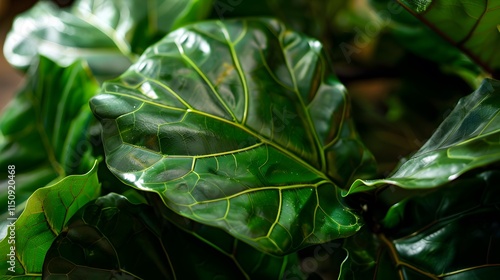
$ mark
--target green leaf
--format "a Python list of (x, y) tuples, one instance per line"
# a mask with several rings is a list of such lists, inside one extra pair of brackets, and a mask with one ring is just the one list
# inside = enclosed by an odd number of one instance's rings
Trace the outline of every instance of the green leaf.
[(27, 68), (35, 57), (40, 54), (48, 57), (64, 65), (68, 65), (79, 59), (85, 59), (88, 63), (96, 76), (115, 76), (127, 69), (136, 58), (137, 54), (141, 54), (145, 48), (172, 30), (186, 23), (200, 19), (208, 12), (211, 2), (206, 0), (192, 0), (188, 1), (174, 0), (163, 1), (149, 0), (78, 0), (69, 8), (61, 9), (51, 2), (47, 1), (40, 1), (32, 8), (15, 19), (12, 30), (7, 37), (4, 48), (6, 59), (17, 68)]
[[(31, 68), (27, 75), (25, 85), (5, 109), (0, 118), (0, 170), (6, 172), (9, 165), (15, 166), (14, 180), (17, 185), (16, 192), (16, 199), (19, 213), (24, 208), (23, 202), (38, 188), (47, 184), (56, 178), (60, 179), (68, 175), (85, 173), (93, 166), (95, 158), (92, 154), (92, 142), (88, 135), (90, 126), (95, 121), (87, 102), (98, 90), (98, 85), (84, 64), (77, 62), (67, 67), (62, 67), (48, 59), (40, 56), (38, 63)], [(0, 185), (1, 192), (0, 199), (0, 205), (7, 205), (7, 188), (9, 178), (3, 176)], [(6, 209), (2, 209), (1, 221), (5, 221)]]
[(477, 87), (484, 77), (480, 78), (481, 68), (476, 64), (456, 46), (450, 43), (424, 23), (422, 22), (401, 6), (392, 1), (378, 0), (370, 0), (371, 4), (380, 11), (379, 14), (384, 15), (387, 24), (384, 31), (388, 31), (404, 48), (421, 57), (437, 63), (442, 66), (443, 71), (458, 74), (472, 86)]
[(498, 218), (500, 214), (500, 170), (490, 170), (462, 178), (430, 193), (409, 198), (391, 207), (382, 222), (376, 235), (365, 228), (354, 236), (347, 238), (342, 247), (348, 252), (348, 256), (342, 265), (342, 279), (493, 279), (500, 271), (500, 224)]
[(64, 226), (75, 213), (84, 205), (99, 196), (100, 187), (97, 177), (97, 160), (91, 170), (83, 175), (72, 175), (56, 182), (36, 190), (28, 200), (25, 209), (17, 219), (11, 217), (7, 219), (10, 224), (7, 230), (7, 236), (0, 243), (0, 253), (1, 257), (0, 268), (5, 275), (2, 279), (41, 279), (43, 262), (44, 258), (52, 243), (63, 230)]
[(164, 205), (162, 199), (155, 193), (145, 193), (148, 201), (153, 207), (158, 216), (173, 223), (187, 234), (191, 235), (211, 246), (211, 250), (216, 250), (218, 254), (224, 255), (234, 263), (245, 277), (249, 279), (304, 279), (305, 275), (301, 270), (297, 253), (292, 253), (282, 257), (270, 255), (262, 252), (243, 242), (236, 239), (223, 230), (213, 227), (204, 225), (187, 218), (178, 215)]
[(349, 116), (349, 102), (345, 89), (333, 75), (319, 42), (291, 31), (277, 21), (266, 19), (212, 21), (195, 24), (175, 31), (147, 50), (140, 60), (118, 79), (105, 83), (102, 93), (91, 100), (91, 109), (104, 126), (103, 139), (109, 168), (126, 183), (140, 189), (159, 193), (167, 206), (176, 212), (195, 221), (225, 229), (234, 236), (268, 252), (283, 254), (305, 246), (351, 235), (360, 228), (359, 217), (346, 205), (340, 195), (340, 188), (374, 170), (372, 157), (359, 140)]
[(381, 185), (390, 184), (409, 189), (433, 188), (444, 184), (455, 179), (466, 172), (478, 168), (500, 161), (500, 144), (499, 140), (500, 132), (500, 81), (489, 79), (485, 79), (479, 88), (470, 95), (462, 98), (454, 109), (443, 122), (429, 140), (423, 145), (421, 149), (402, 164), (397, 169), (392, 175), (385, 179), (369, 180), (357, 180), (351, 187), (349, 193), (365, 191)]
[(500, 56), (497, 50), (500, 43), (500, 33), (498, 29), (498, 19), (500, 16), (500, 0), (483, 1), (447, 0), (398, 0), (398, 2), (445, 38), (468, 54), (471, 58), (482, 66), (491, 73), (498, 73), (500, 70)]
[[(82, 209), (71, 219), (66, 230), (61, 233), (50, 249), (44, 265), (44, 275), (49, 279), (58, 279), (58, 277), (101, 279), (111, 277), (119, 279), (275, 279), (282, 279), (282, 271), (288, 263), (292, 263), (293, 256), (280, 258), (266, 255), (230, 237), (223, 233), (217, 237), (221, 244), (227, 245), (227, 250), (210, 245), (176, 227), (171, 223), (156, 215), (152, 207), (144, 204), (131, 204), (125, 197), (111, 193), (90, 203)], [(208, 227), (202, 226), (194, 230), (200, 233), (212, 232)]]

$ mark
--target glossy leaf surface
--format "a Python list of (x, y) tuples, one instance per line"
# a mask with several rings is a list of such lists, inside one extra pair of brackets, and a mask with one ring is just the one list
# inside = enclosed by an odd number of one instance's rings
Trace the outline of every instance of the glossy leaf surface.
[(171, 30), (186, 23), (201, 18), (209, 9), (211, 1), (201, 0), (182, 1), (178, 0), (159, 1), (153, 0), (77, 0), (71, 7), (62, 9), (48, 1), (39, 1), (34, 7), (17, 17), (4, 45), (4, 52), (7, 59), (13, 66), (20, 68), (26, 68), (39, 53), (64, 65), (68, 65), (78, 59), (85, 59), (97, 76), (115, 76), (123, 72), (136, 58), (137, 54), (141, 54), (145, 48), (159, 39)]
[(108, 167), (123, 181), (140, 189), (159, 193), (168, 207), (185, 217), (227, 230), (233, 235), (265, 251), (282, 254), (305, 246), (351, 235), (360, 227), (359, 217), (346, 206), (340, 196), (340, 188), (372, 171), (373, 158), (360, 142), (350, 119), (349, 104), (345, 89), (334, 77), (319, 42), (295, 33), (276, 21), (265, 19), (226, 21), (213, 21), (196, 24), (175, 31), (147, 50), (140, 60), (118, 79), (105, 83), (102, 93), (91, 100), (92, 110), (105, 128), (103, 135)]
[(500, 35), (498, 18), (500, 18), (500, 1), (496, 0), (469, 1), (463, 0), (458, 1), (452, 0), (398, 0), (402, 5), (455, 45), (463, 50), (474, 60), (483, 66), (488, 71), (495, 73), (499, 73), (500, 69), (500, 55), (497, 50), (500, 45)]
[[(99, 279), (113, 277), (119, 279), (282, 279), (281, 275), (288, 265), (296, 263), (293, 258), (287, 256), (282, 258), (266, 255), (238, 241), (224, 233), (216, 237), (220, 245), (224, 244), (227, 248), (207, 244), (156, 215), (153, 208), (144, 204), (131, 204), (125, 197), (112, 193), (90, 203), (74, 216), (66, 229), (53, 244), (46, 258), (44, 266), (44, 276), (48, 279), (58, 279), (63, 276), (73, 279), (78, 277)], [(208, 227), (202, 226), (195, 230), (204, 235)]]
[(351, 193), (370, 189), (374, 187), (386, 184), (396, 185), (403, 188), (431, 188), (439, 186), (458, 177), (468, 171), (500, 161), (500, 144), (499, 140), (500, 132), (500, 82), (492, 79), (485, 79), (479, 88), (469, 96), (462, 98), (454, 109), (438, 128), (431, 138), (424, 145), (421, 149), (399, 167), (392, 175), (385, 179), (375, 180), (357, 180), (350, 189)]
[[(22, 204), (36, 189), (44, 186), (52, 180), (74, 174), (82, 174), (90, 170), (94, 162), (89, 134), (89, 129), (94, 119), (88, 105), (88, 101), (98, 90), (98, 85), (84, 64), (77, 62), (67, 67), (62, 67), (48, 59), (40, 56), (39, 62), (31, 68), (27, 75), (25, 85), (4, 110), (0, 118), (0, 168), (5, 171), (9, 165), (15, 166), (16, 198), (18, 211), (22, 210)], [(7, 205), (7, 192), (8, 178), (3, 176), (0, 185), (1, 192), (0, 199), (0, 204)], [(5, 207), (2, 211), (2, 225), (6, 219)]]
[[(7, 237), (0, 241), (1, 262), (0, 267), (4, 275), (2, 279), (41, 279), (43, 262), (44, 258), (52, 243), (61, 232), (68, 221), (83, 205), (98, 197), (100, 190), (100, 186), (97, 177), (97, 162), (88, 173), (81, 175), (72, 175), (54, 183), (40, 188), (33, 193), (28, 200), (25, 209), (15, 222), (15, 228), (9, 228)], [(11, 252), (15, 253), (13, 257), (9, 256)], [(8, 263), (13, 259), (15, 263)], [(15, 247), (13, 251), (11, 246)]]
[(382, 222), (380, 232), (376, 235), (364, 230), (344, 242), (344, 249), (349, 253), (342, 266), (342, 279), (493, 279), (500, 271), (500, 223), (498, 218), (500, 214), (500, 171), (493, 170), (462, 178), (430, 193), (409, 198), (391, 207)]

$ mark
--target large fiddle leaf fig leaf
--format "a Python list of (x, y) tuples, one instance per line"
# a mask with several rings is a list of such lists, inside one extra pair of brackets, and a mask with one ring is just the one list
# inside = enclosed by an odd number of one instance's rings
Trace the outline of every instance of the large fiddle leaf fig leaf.
[(500, 81), (489, 79), (485, 79), (479, 88), (468, 96), (462, 98), (454, 109), (443, 122), (429, 140), (409, 159), (399, 166), (393, 174), (386, 179), (368, 180), (358, 180), (351, 186), (350, 193), (365, 191), (375, 187), (390, 184), (409, 189), (420, 188), (433, 188), (444, 184), (473, 169), (485, 166), (500, 161)]
[(361, 224), (358, 215), (348, 207), (340, 196), (340, 188), (345, 187), (355, 178), (363, 177), (374, 170), (372, 157), (360, 141), (354, 129), (345, 88), (334, 77), (319, 42), (291, 31), (277, 21), (266, 19), (201, 22), (175, 31), (147, 50), (137, 63), (119, 78), (103, 84), (103, 93), (90, 100), (92, 109), (105, 128), (103, 134), (107, 163), (112, 172), (126, 183), (140, 189), (159, 193), (167, 206), (177, 213), (199, 222), (221, 228), (264, 251), (281, 254), (309, 245), (351, 235), (358, 230)]
[(382, 221), (377, 234), (373, 234), (365, 228), (355, 235), (346, 239), (343, 246), (348, 253), (341, 267), (341, 279), (492, 279), (500, 273), (500, 223), (498, 218), (500, 214), (500, 171), (492, 170), (462, 178), (427, 194), (406, 199), (392, 206)]
[(72, 175), (46, 186), (40, 186), (27, 201), (25, 209), (18, 218), (8, 219), (9, 223), (8, 234), (0, 243), (0, 251), (1, 255), (0, 268), (4, 274), (3, 279), (41, 279), (44, 258), (52, 243), (63, 230), (65, 225), (73, 215), (88, 202), (98, 197), (100, 191), (100, 187), (97, 177), (97, 161), (91, 170), (84, 175)]
[(4, 47), (4, 52), (7, 59), (13, 66), (20, 68), (27, 68), (35, 57), (40, 54), (48, 57), (64, 65), (68, 65), (78, 59), (84, 59), (88, 62), (95, 75), (105, 77), (118, 75), (127, 69), (130, 65), (145, 48), (156, 41), (175, 28), (192, 21), (202, 18), (210, 10), (211, 0), (169, 0), (165, 1), (153, 0), (77, 0), (71, 7), (60, 9), (50, 1), (40, 1), (32, 8), (15, 19), (12, 30), (7, 37)]
[[(132, 204), (123, 196), (111, 193), (90, 203), (83, 208), (72, 218), (67, 227), (51, 246), (44, 263), (44, 276), (48, 279), (58, 279), (62, 276), (73, 278), (88, 278), (99, 279), (113, 277), (121, 279), (283, 279), (283, 273), (290, 264), (296, 264), (298, 260), (296, 255), (281, 257), (270, 256), (234, 239), (219, 230), (213, 233), (220, 234), (215, 238), (222, 247), (207, 243), (178, 228), (166, 220), (156, 215), (153, 207), (143, 204)], [(205, 226), (201, 225), (193, 230), (202, 235), (211, 231)]]
[[(76, 62), (68, 67), (63, 67), (44, 57), (40, 57), (38, 63), (34, 64), (27, 75), (25, 85), (3, 111), (0, 120), (0, 170), (7, 170), (8, 166), (15, 166), (16, 198), (19, 213), (22, 209), (25, 201), (36, 189), (45, 185), (56, 178), (60, 179), (68, 175), (85, 173), (93, 166), (95, 158), (92, 154), (91, 127), (95, 121), (88, 105), (88, 101), (98, 90), (98, 85), (90, 73), (88, 67), (80, 62)], [(4, 176), (0, 182), (0, 204), (7, 205), (7, 198), (8, 178)], [(5, 233), (7, 209), (3, 208), (1, 217), (1, 232)]]
[(500, 17), (500, 0), (494, 0), (470, 1), (462, 0), (399, 0), (397, 1), (417, 17), (465, 52), (474, 60), (485, 68), (489, 72), (497, 74), (500, 72), (500, 56), (497, 50), (500, 45), (500, 24), (498, 20)]

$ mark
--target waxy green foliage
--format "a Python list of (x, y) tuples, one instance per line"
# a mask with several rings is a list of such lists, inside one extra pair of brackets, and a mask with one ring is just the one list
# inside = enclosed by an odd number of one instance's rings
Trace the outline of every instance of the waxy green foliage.
[(500, 0), (482, 0), (478, 1), (456, 0), (397, 0), (399, 2), (421, 20), (426, 23), (452, 43), (467, 53), (470, 57), (481, 65), (488, 71), (496, 74), (500, 74), (500, 53), (497, 51), (500, 44), (500, 23), (498, 19), (500, 18)]
[[(23, 212), (15, 222), (13, 232), (14, 242), (12, 242), (10, 232), (0, 243), (0, 268), (4, 275), (1, 279), (41, 279), (43, 262), (46, 254), (54, 240), (63, 230), (66, 224), (75, 213), (87, 203), (100, 195), (100, 186), (97, 175), (97, 160), (90, 171), (82, 175), (71, 175), (46, 186), (40, 186), (30, 197)], [(15, 252), (15, 264), (8, 263), (11, 259), (9, 254)], [(9, 271), (11, 267), (15, 268), (15, 272)], [(15, 250), (10, 250), (13, 245)]]
[[(44, 275), (49, 279), (59, 279), (59, 277), (105, 279), (112, 277), (127, 279), (273, 279), (283, 279), (284, 273), (299, 265), (297, 256), (274, 257), (260, 252), (218, 230), (201, 225), (194, 226), (189, 232), (183, 231), (162, 217), (155, 214), (154, 208), (144, 204), (132, 204), (123, 196), (112, 193), (91, 202), (74, 215), (63, 232), (58, 237), (47, 254), (44, 265)], [(206, 236), (206, 232), (214, 235), (217, 244), (207, 243), (196, 237)], [(177, 216), (176, 221), (185, 219)]]
[(422, 148), (397, 168), (393, 174), (386, 179), (368, 180), (358, 180), (351, 186), (350, 193), (369, 190), (374, 187), (390, 184), (409, 189), (420, 188), (434, 188), (453, 180), (468, 171), (500, 161), (500, 144), (499, 140), (500, 132), (500, 107), (496, 105), (500, 103), (500, 82), (492, 79), (485, 79), (479, 88), (468, 96), (462, 98), (455, 108), (447, 117), (428, 141), (424, 144)]
[[(267, 1), (261, 6), (239, 1), (76, 0), (71, 7), (60, 9), (43, 0), (18, 17), (4, 47), (6, 57), (15, 67), (28, 68), (26, 84), (0, 118), (0, 169), (16, 165), (16, 214), (22, 213), (15, 224), (16, 248), (11, 250), (8, 237), (0, 241), (2, 279), (55, 279), (82, 278), (103, 279), (318, 279), (489, 279), (498, 275), (500, 266), (499, 185), (499, 80), (487, 79), (476, 89), (479, 68), (456, 50), (435, 37), (427, 41), (429, 29), (421, 31), (403, 16), (391, 15), (390, 24), (369, 36), (391, 55), (366, 62), (368, 56), (380, 54), (371, 42), (361, 47), (359, 29), (373, 30), (373, 17), (355, 19), (356, 32), (337, 37), (335, 23), (355, 14), (347, 1)], [(350, 107), (349, 95), (335, 74), (325, 53), (334, 53), (334, 44), (353, 38), (363, 65), (339, 64), (338, 75), (353, 87), (375, 70), (383, 75), (373, 85), (386, 85), (386, 69), (402, 77), (389, 77), (389, 84), (412, 84), (429, 91), (414, 98), (413, 110), (438, 92), (443, 100), (465, 90), (432, 67), (448, 67), (448, 73), (461, 74), (477, 91), (461, 100), (426, 144), (384, 179), (374, 179), (374, 158), (359, 139), (351, 114), (364, 113)], [(498, 72), (498, 35), (490, 29), (497, 26), (498, 1), (424, 1), (402, 0), (406, 7), (495, 76)], [(385, 30), (392, 30), (407, 41), (406, 47), (385, 44)], [(425, 70), (397, 52), (409, 50), (428, 59)], [(401, 112), (409, 108), (397, 103), (396, 93), (390, 93), (380, 102)], [(272, 18), (257, 17), (222, 20), (222, 16), (261, 15), (286, 18), (287, 26)], [(14, 251), (16, 261), (15, 275), (9, 275), (8, 253)], [(185, 24), (203, 18), (210, 11), (221, 19)], [(93, 113), (102, 126), (102, 139), (96, 136)], [(289, 28), (318, 35), (324, 44)], [(369, 89), (364, 96), (376, 101), (380, 94)], [(116, 78), (101, 85), (101, 95), (95, 77), (101, 81), (109, 76)], [(380, 143), (380, 151), (387, 147), (392, 138), (387, 136)], [(13, 233), (4, 218), (1, 233)], [(424, 117), (427, 108), (422, 107), (411, 112)], [(103, 156), (107, 164), (97, 167), (96, 158)], [(413, 91), (401, 85), (402, 94), (411, 95)]]
[(173, 29), (201, 18), (209, 11), (211, 1), (205, 0), (169, 0), (165, 1), (149, 0), (78, 0), (69, 8), (59, 8), (53, 2), (41, 0), (34, 7), (16, 18), (4, 46), (5, 55), (9, 62), (16, 67), (24, 69), (29, 66), (37, 55), (43, 55), (64, 65), (68, 65), (79, 59), (87, 61), (95, 74), (103, 77), (116, 76), (123, 72), (148, 46), (161, 38)]
[(294, 251), (305, 246), (351, 235), (361, 227), (358, 215), (347, 207), (340, 196), (340, 188), (372, 171), (372, 157), (359, 140), (350, 117), (349, 101), (344, 87), (335, 79), (318, 41), (292, 32), (277, 21), (266, 19), (200, 22), (175, 31), (147, 50), (137, 63), (119, 78), (104, 84), (102, 93), (91, 100), (92, 111), (105, 127), (103, 137), (108, 167), (124, 182), (140, 189), (159, 193), (167, 206), (176, 212), (199, 222), (225, 229), (233, 235), (265, 251), (280, 254)]
[[(34, 191), (55, 179), (61, 179), (68, 175), (86, 173), (93, 165), (95, 160), (92, 152), (89, 132), (94, 119), (88, 105), (88, 100), (97, 93), (99, 87), (85, 64), (77, 62), (67, 67), (63, 67), (43, 56), (27, 72), (25, 84), (4, 110), (0, 120), (0, 168), (5, 171), (9, 165), (15, 166), (16, 198), (17, 212), (23, 211), (23, 204)], [(7, 205), (7, 191), (2, 191), (0, 198), (0, 205)], [(7, 190), (8, 177), (2, 177), (0, 184), (1, 190)], [(5, 206), (2, 210), (1, 222), (3, 229), (7, 215)]]
[(354, 236), (346, 239), (343, 247), (348, 253), (342, 267), (341, 279), (489, 279), (500, 272), (500, 236), (499, 232), (500, 200), (500, 171), (496, 169), (466, 176), (432, 192), (405, 199), (391, 207), (380, 223), (377, 235), (366, 228)]

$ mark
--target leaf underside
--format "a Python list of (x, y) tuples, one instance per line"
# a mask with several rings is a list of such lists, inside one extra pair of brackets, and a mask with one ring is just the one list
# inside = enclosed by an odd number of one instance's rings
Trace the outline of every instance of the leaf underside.
[(479, 88), (471, 94), (461, 99), (454, 109), (437, 129), (430, 139), (420, 149), (398, 168), (392, 175), (385, 179), (369, 180), (357, 180), (350, 189), (350, 193), (365, 191), (388, 184), (396, 185), (403, 188), (414, 189), (434, 188), (442, 185), (457, 178), (466, 172), (498, 162), (500, 158), (500, 110), (498, 104), (500, 104), (500, 82), (492, 79), (485, 79)]
[(469, 1), (463, 0), (458, 1), (454, 0), (398, 0), (398, 2), (431, 27), (455, 45), (466, 52), (469, 56), (485, 68), (488, 72), (496, 74), (500, 73), (500, 54), (497, 50), (500, 45), (500, 30), (498, 30), (500, 14), (500, 0), (494, 0)]

